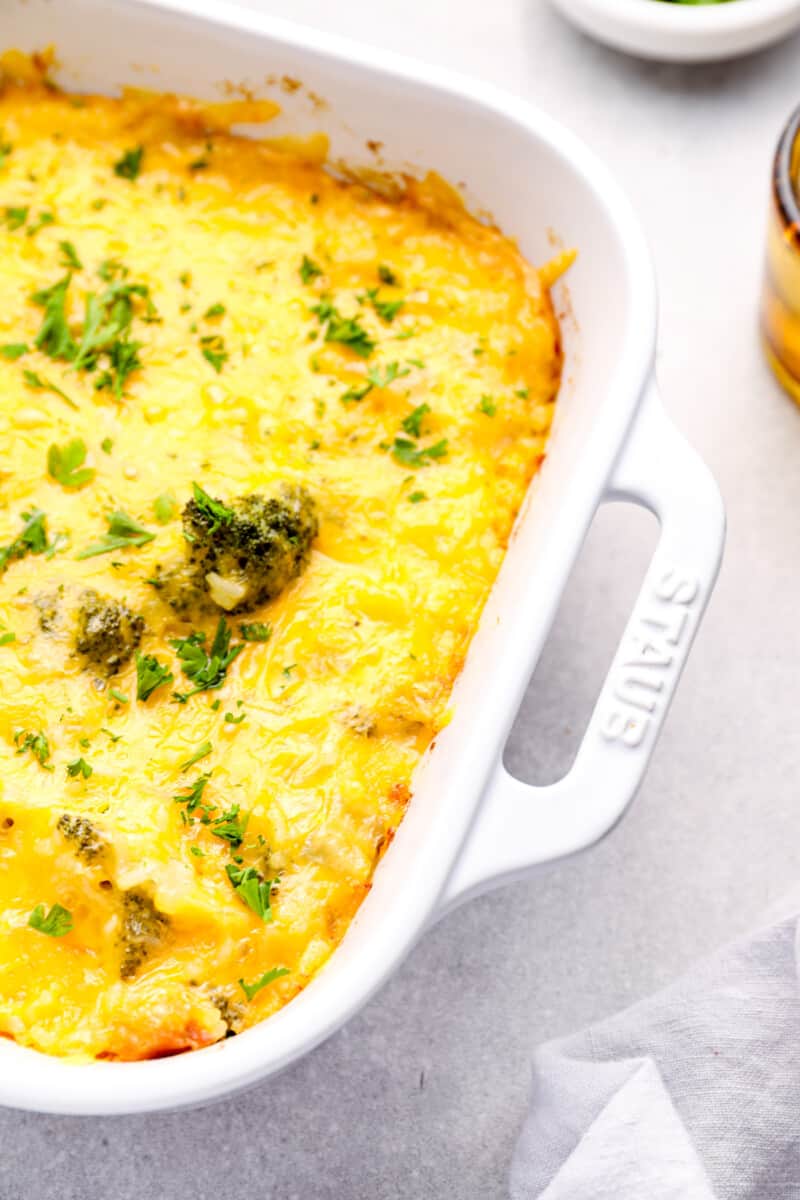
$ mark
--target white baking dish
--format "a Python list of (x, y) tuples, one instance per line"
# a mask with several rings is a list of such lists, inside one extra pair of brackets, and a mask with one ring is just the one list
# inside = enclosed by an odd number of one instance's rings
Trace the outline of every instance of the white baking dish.
[[(303, 91), (279, 91), (285, 111), (276, 128), (302, 133), (323, 127), (331, 136), (333, 156), (364, 163), (372, 160), (364, 139), (379, 139), (389, 166), (435, 167), (452, 181), (465, 181), (468, 197), (490, 211), (535, 263), (553, 254), (552, 235), (581, 252), (556, 305), (575, 314), (564, 322), (567, 367), (550, 454), (529, 498), (454, 694), (454, 718), (418, 772), (411, 807), (342, 946), (308, 988), (271, 1020), (221, 1044), (180, 1057), (140, 1063), (75, 1065), (0, 1041), (0, 1104), (59, 1113), (115, 1114), (199, 1104), (260, 1081), (306, 1052), (335, 1030), (380, 987), (432, 920), (467, 896), (597, 841), (620, 818), (642, 778), (717, 572), (725, 532), (721, 500), (708, 471), (665, 418), (652, 380), (657, 301), (649, 256), (633, 211), (605, 170), (579, 142), (544, 115), (481, 84), (209, 0), (6, 0), (0, 13), (1, 46), (30, 50), (56, 44), (61, 82), (68, 87), (110, 90), (125, 82), (212, 97), (226, 78), (272, 95), (266, 80), (285, 75), (302, 80), (330, 105), (323, 109)], [(661, 521), (661, 539), (573, 768), (554, 787), (532, 788), (512, 779), (502, 764), (503, 745), (597, 505), (614, 497), (651, 508)]]

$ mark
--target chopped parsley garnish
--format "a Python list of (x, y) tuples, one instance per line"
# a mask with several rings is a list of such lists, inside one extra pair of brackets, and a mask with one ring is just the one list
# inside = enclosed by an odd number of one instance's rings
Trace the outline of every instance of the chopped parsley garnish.
[(234, 890), (245, 905), (251, 908), (264, 922), (272, 921), (271, 902), (271, 890), (277, 880), (265, 880), (254, 867), (240, 867), (229, 863), (226, 867), (226, 872)]
[(344, 318), (329, 299), (323, 299), (320, 303), (312, 307), (311, 311), (317, 315), (320, 322), (325, 328), (324, 341), (338, 343), (347, 346), (360, 357), (365, 358), (369, 357), (375, 347), (375, 342), (361, 325), (357, 317)]
[(421, 428), (424, 417), (431, 411), (430, 406), (426, 403), (421, 403), (412, 410), (401, 422), (403, 430), (413, 438), (419, 438), (421, 435)]
[(138, 353), (143, 343), (131, 340), (126, 337), (113, 342), (107, 351), (109, 364), (108, 368), (101, 373), (94, 385), (96, 390), (113, 390), (117, 400), (121, 400), (128, 377), (142, 366)]
[(56, 902), (47, 913), (44, 904), (39, 903), (35, 907), (28, 918), (28, 926), (37, 931), (52, 937), (62, 937), (73, 930), (73, 917), (69, 910)]
[(117, 550), (132, 547), (140, 547), (155, 539), (156, 535), (146, 529), (122, 510), (118, 510), (108, 516), (108, 532), (100, 541), (89, 546), (76, 555), (77, 560), (85, 559)]
[(388, 265), (382, 264), (378, 266), (378, 276), (381, 282), (388, 286), (399, 286), (399, 279), (393, 270)]
[(395, 460), (402, 465), (415, 469), (428, 465), (432, 461), (446, 457), (448, 444), (447, 439), (443, 439), (427, 447), (419, 448), (417, 444), (408, 438), (400, 436), (396, 436), (390, 448)]
[(208, 823), (209, 815), (214, 808), (202, 805), (203, 794), (211, 776), (211, 772), (199, 776), (192, 785), (187, 785), (187, 792), (173, 795), (173, 800), (186, 806), (181, 816), (185, 824), (191, 824), (195, 811), (202, 807), (202, 817), (204, 823)]
[(480, 397), (479, 410), (487, 416), (492, 417), (496, 415), (497, 409), (497, 403), (488, 395), (485, 394)]
[(4, 571), (10, 561), (21, 558), (28, 554), (45, 554), (50, 558), (60, 546), (60, 539), (48, 544), (46, 528), (46, 514), (41, 510), (35, 508), (22, 513), (23, 528), (14, 540), (5, 547), (0, 547), (0, 574)]
[(205, 852), (200, 846), (196, 845), (190, 845), (190, 852), (193, 856), (198, 857), (205, 857)]
[(42, 228), (55, 222), (55, 218), (52, 212), (43, 210), (35, 221), (26, 229), (26, 237), (33, 237)]
[(110, 258), (102, 261), (97, 270), (97, 276), (105, 282), (111, 282), (116, 279), (126, 277), (129, 273), (128, 269), (118, 258)]
[(28, 352), (29, 348), (26, 343), (10, 343), (0, 346), (0, 355), (10, 361), (16, 360)]
[(409, 502), (414, 504), (419, 503), (427, 499), (426, 493), (422, 491), (416, 490), (409, 494), (408, 499)]
[(59, 247), (62, 253), (62, 260), (61, 265), (69, 270), (82, 270), (83, 267), (73, 243), (67, 240), (63, 240), (59, 242)]
[(149, 301), (149, 290), (146, 285), (116, 281), (109, 284), (105, 291), (99, 294), (89, 292), (85, 298), (85, 313), (81, 340), (74, 357), (75, 369), (93, 370), (101, 353), (109, 354), (118, 340), (127, 333), (134, 315), (134, 296)]
[(202, 743), (190, 758), (180, 766), (180, 771), (184, 772), (209, 755), (212, 751), (212, 743), (209, 741)]
[(13, 231), (23, 226), (26, 222), (29, 210), (27, 206), (21, 207), (9, 207), (7, 206), (4, 211), (4, 218), (9, 230)]
[(13, 149), (12, 144), (6, 141), (2, 141), (0, 144), (0, 169), (4, 166)]
[(105, 454), (110, 455), (112, 451), (113, 447), (113, 440), (109, 437), (105, 437), (101, 443), (101, 448)]
[(75, 357), (77, 349), (68, 325), (65, 310), (66, 296), (72, 276), (68, 274), (48, 288), (37, 290), (31, 298), (34, 303), (45, 309), (42, 324), (35, 340), (35, 346), (51, 358), (69, 361)]
[(226, 724), (237, 725), (242, 723), (246, 719), (247, 713), (241, 713), (237, 716), (230, 712), (226, 712), (224, 715), (224, 720)]
[(315, 278), (323, 274), (322, 268), (304, 253), (299, 272), (302, 283), (307, 285)]
[(244, 838), (249, 818), (249, 813), (240, 816), (240, 807), (237, 803), (212, 821), (210, 831), (215, 836), (225, 841), (234, 849), (240, 846)]
[(202, 354), (211, 365), (217, 373), (220, 373), (224, 364), (229, 359), (229, 355), (225, 348), (224, 340), (221, 335), (208, 335), (200, 338), (200, 343)]
[(175, 515), (178, 507), (177, 502), (174, 497), (167, 493), (163, 493), (156, 498), (153, 504), (154, 515), (158, 523), (163, 525), (169, 523)]
[(185, 638), (172, 640), (171, 644), (176, 650), (184, 673), (196, 686), (188, 693), (174, 693), (176, 699), (183, 703), (191, 696), (206, 690), (214, 690), (222, 686), (229, 668), (244, 648), (244, 642), (230, 646), (232, 632), (225, 619), (221, 616), (209, 651), (206, 647), (206, 634), (202, 631), (194, 631)]
[(380, 318), (387, 323), (391, 323), (399, 312), (403, 307), (405, 302), (401, 299), (390, 301), (381, 300), (378, 295), (378, 289), (369, 289), (367, 293), (371, 301), (373, 309)]
[(529, 393), (530, 389), (526, 386), (515, 390), (515, 395), (522, 399), (526, 399), (529, 397)]
[(252, 1001), (256, 994), (275, 980), (290, 973), (288, 968), (279, 967), (268, 970), (258, 979), (251, 984), (245, 983), (244, 979), (240, 978), (238, 982), (244, 993), (248, 1001)]
[(137, 355), (141, 344), (129, 338), (131, 324), (135, 314), (134, 303), (135, 298), (145, 301), (146, 309), (143, 319), (154, 319), (154, 312), (147, 285), (126, 283), (120, 279), (113, 282), (101, 293), (88, 293), (85, 297), (84, 321), (78, 343), (73, 336), (66, 317), (66, 299), (72, 276), (68, 274), (49, 288), (35, 292), (30, 299), (45, 310), (43, 321), (35, 341), (36, 347), (55, 359), (71, 362), (76, 370), (92, 371), (98, 366), (101, 355), (105, 357), (105, 368), (94, 386), (99, 389), (110, 388), (121, 399), (125, 382), (130, 374), (142, 365)]
[(47, 737), (41, 732), (35, 733), (28, 731), (21, 730), (14, 734), (14, 743), (17, 748), (17, 753), (22, 754), (29, 751), (46, 770), (53, 770), (52, 766), (47, 765), (50, 754), (50, 749)]
[(113, 164), (114, 173), (119, 177), (132, 181), (136, 180), (140, 172), (144, 153), (144, 147), (141, 145), (125, 151), (120, 159)]
[(28, 369), (23, 370), (23, 378), (26, 386), (32, 390), (45, 391), (58, 395), (63, 399), (74, 409), (78, 410), (78, 405), (61, 389), (51, 381)]
[(224, 304), (218, 302), (209, 307), (204, 314), (204, 319), (213, 319), (224, 315), (226, 311), (226, 308)]
[(197, 507), (210, 523), (209, 534), (215, 533), (221, 526), (230, 524), (234, 516), (234, 511), (219, 500), (214, 499), (197, 483), (193, 481), (192, 486), (194, 500)]
[(137, 700), (146, 701), (158, 687), (173, 681), (174, 677), (169, 668), (159, 663), (155, 656), (137, 653), (136, 659), (137, 681)]
[(129, 697), (118, 689), (112, 687), (109, 694), (118, 704), (125, 704), (129, 703)]
[(0, 634), (0, 647), (16, 642), (16, 633), (8, 631)]
[(253, 622), (251, 623), (241, 623), (239, 627), (239, 632), (241, 637), (244, 641), (259, 642), (266, 642), (272, 634), (272, 627), (267, 623)]
[(72, 778), (82, 777), (87, 780), (93, 773), (93, 768), (82, 756), (66, 764), (66, 771), (68, 776)]
[(379, 367), (373, 367), (367, 372), (366, 383), (360, 387), (351, 387), (340, 397), (342, 404), (360, 402), (375, 388), (381, 389), (387, 387), (397, 379), (405, 377), (411, 372), (407, 369), (401, 370), (397, 361), (387, 364), (382, 378)]
[(86, 458), (86, 446), (82, 439), (76, 438), (61, 446), (53, 444), (49, 447), (47, 460), (48, 472), (51, 477), (66, 488), (77, 489), (90, 482), (95, 476), (95, 469), (82, 466)]

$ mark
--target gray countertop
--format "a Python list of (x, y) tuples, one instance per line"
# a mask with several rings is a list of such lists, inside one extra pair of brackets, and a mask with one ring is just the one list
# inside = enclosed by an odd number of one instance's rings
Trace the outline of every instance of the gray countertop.
[[(800, 874), (795, 702), (800, 576), (794, 557), (800, 538), (800, 412), (782, 395), (761, 360), (755, 325), (770, 159), (780, 127), (798, 100), (800, 39), (733, 64), (690, 68), (645, 65), (600, 48), (575, 33), (538, 0), (259, 0), (262, 8), (483, 76), (543, 106), (581, 135), (611, 166), (632, 197), (655, 250), (662, 304), (658, 370), (667, 406), (716, 473), (729, 510), (729, 541), (720, 581), (640, 797), (620, 827), (595, 851), (468, 905), (441, 922), (418, 946), (403, 970), (347, 1028), (300, 1063), (249, 1094), (201, 1112), (106, 1120), (56, 1118), (0, 1111), (0, 1200), (234, 1200), (251, 1195), (273, 1200), (501, 1200), (512, 1149), (525, 1109), (532, 1046), (605, 1015), (665, 982), (695, 958), (743, 929)], [(612, 506), (597, 519), (511, 739), (508, 764), (531, 782), (553, 778), (568, 765), (653, 545), (655, 524), (639, 512)]]

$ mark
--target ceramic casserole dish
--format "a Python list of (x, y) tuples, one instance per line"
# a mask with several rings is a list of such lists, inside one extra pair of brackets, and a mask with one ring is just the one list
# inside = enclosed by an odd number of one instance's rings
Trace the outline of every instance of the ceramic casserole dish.
[[(463, 188), (469, 206), (488, 211), (532, 263), (544, 263), (558, 246), (577, 247), (579, 258), (553, 296), (564, 321), (565, 371), (547, 462), (535, 479), (453, 696), (453, 718), (419, 768), (407, 814), (343, 943), (307, 988), (269, 1021), (203, 1050), (154, 1061), (77, 1065), (0, 1039), (0, 1105), (58, 1113), (111, 1115), (202, 1104), (263, 1080), (317, 1045), (367, 1001), (433, 920), (469, 896), (596, 842), (618, 821), (639, 786), (715, 580), (725, 533), (720, 495), (706, 468), (665, 417), (653, 379), (657, 300), (650, 258), (635, 216), (611, 177), (583, 146), (548, 117), (483, 84), (210, 0), (10, 0), (0, 10), (0, 48), (28, 51), (56, 46), (58, 82), (67, 89), (113, 92), (125, 84), (218, 99), (227, 80), (280, 100), (282, 111), (269, 133), (328, 133), (332, 160), (374, 167), (369, 141), (379, 141), (385, 168), (419, 172), (432, 168)], [(553, 786), (535, 789), (512, 778), (503, 765), (503, 747), (587, 530), (600, 503), (627, 499), (652, 511), (661, 523), (660, 539), (573, 767)]]

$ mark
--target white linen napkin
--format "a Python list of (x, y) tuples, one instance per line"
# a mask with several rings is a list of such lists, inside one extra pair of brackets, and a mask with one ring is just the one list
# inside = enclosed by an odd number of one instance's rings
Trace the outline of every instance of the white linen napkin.
[(800, 983), (798, 967), (800, 895), (790, 916), (781, 918), (724, 949), (665, 990), (595, 1027), (544, 1046), (535, 1054), (531, 1107), (516, 1149), (511, 1175), (511, 1200), (800, 1200)]

